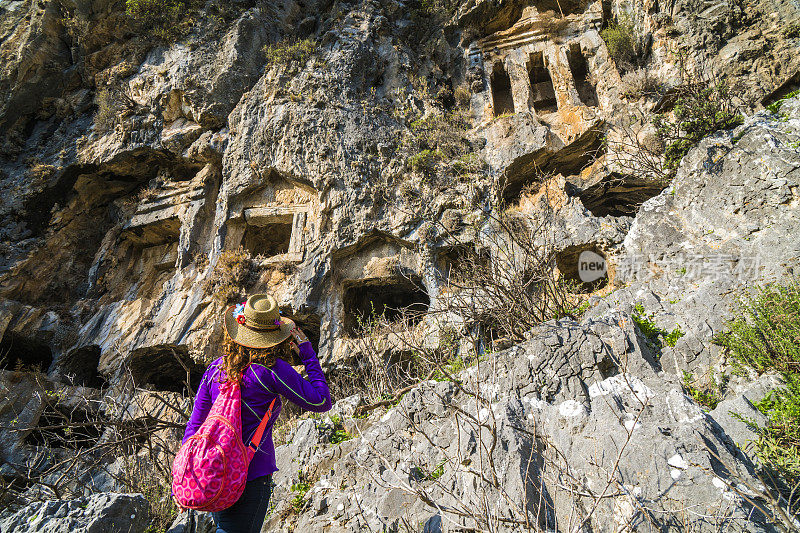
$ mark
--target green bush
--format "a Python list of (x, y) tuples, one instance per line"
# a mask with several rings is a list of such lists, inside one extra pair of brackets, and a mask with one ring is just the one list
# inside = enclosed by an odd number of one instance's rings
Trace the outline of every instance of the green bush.
[(762, 463), (785, 480), (789, 486), (793, 486), (800, 482), (800, 375), (796, 374), (784, 375), (787, 385), (773, 391), (762, 400), (756, 404), (757, 408), (768, 417), (769, 421), (766, 427), (755, 428), (759, 434), (759, 439), (757, 443), (757, 454)]
[(684, 84), (678, 90), (678, 95), (671, 116), (665, 112), (656, 116), (653, 121), (659, 139), (665, 147), (664, 160), (664, 167), (669, 177), (673, 177), (681, 160), (689, 150), (705, 137), (720, 130), (731, 129), (743, 123), (743, 117), (734, 109), (728, 87), (721, 83), (717, 84), (700, 80)]
[(786, 285), (773, 284), (755, 290), (740, 300), (741, 315), (729, 324), (729, 330), (717, 336), (715, 340), (727, 349), (737, 363), (754, 368), (759, 374), (769, 370), (776, 370), (782, 373), (792, 375), (800, 372), (800, 282), (794, 281)]
[(632, 21), (625, 15), (619, 17), (617, 23), (609, 26), (601, 31), (600, 35), (605, 42), (610, 56), (621, 70), (626, 71), (630, 69), (635, 65), (637, 57), (636, 46), (636, 36), (634, 27)]
[(345, 429), (343, 423), (341, 419), (338, 415), (334, 415), (331, 420), (333, 424), (333, 432), (330, 438), (331, 444), (337, 445), (344, 441), (349, 440), (353, 438)]
[(264, 49), (266, 57), (266, 68), (268, 69), (275, 65), (279, 65), (293, 69), (302, 67), (311, 57), (317, 51), (317, 43), (311, 39), (295, 40), (290, 40), (292, 39), (268, 45)]
[(440, 187), (448, 184), (448, 177), (458, 177), (465, 178), (483, 171), (485, 164), (473, 151), (465, 135), (470, 126), (468, 114), (465, 110), (459, 108), (453, 111), (429, 114), (410, 123), (409, 130), (403, 141), (403, 148), (406, 155), (407, 167), (428, 177), (438, 176)]
[(298, 514), (303, 512), (306, 502), (305, 496), (310, 489), (311, 484), (301, 477), (300, 481), (292, 485), (291, 489), (295, 494), (291, 501), (292, 509)]
[(420, 172), (425, 175), (429, 175), (434, 172), (436, 164), (442, 159), (443, 155), (439, 150), (424, 149), (408, 158), (407, 162), (410, 168), (416, 172)]
[(117, 123), (118, 119), (118, 110), (112, 92), (108, 89), (102, 89), (96, 94), (97, 110), (94, 121), (97, 131), (103, 133), (113, 130)]
[(437, 370), (434, 372), (431, 379), (438, 381), (447, 381), (451, 379), (448, 375), (453, 377), (457, 374), (476, 363), (478, 363), (476, 359), (467, 360), (462, 356), (455, 356), (445, 361), (442, 365), (444, 372)]
[(800, 282), (794, 280), (785, 285), (772, 284), (755, 290), (740, 300), (741, 315), (729, 323), (729, 330), (715, 338), (715, 342), (725, 347), (736, 363), (750, 367), (760, 374), (767, 371), (779, 371), (785, 381), (785, 385), (773, 391), (755, 406), (769, 418), (766, 427), (751, 426), (760, 434), (756, 446), (756, 454), (768, 472), (784, 482), (786, 487), (794, 487), (800, 480)]
[(433, 471), (428, 471), (424, 468), (419, 466), (414, 466), (412, 470), (416, 478), (422, 480), (430, 481), (434, 481), (440, 478), (444, 473), (444, 466), (447, 461), (445, 460), (440, 462)]
[(419, 45), (425, 45), (431, 42), (430, 34), (440, 29), (456, 12), (460, 4), (460, 0), (421, 0), (410, 9), (409, 15), (415, 31), (412, 35), (417, 38), (412, 40), (412, 46)]
[(193, 0), (186, 2), (175, 0), (126, 0), (126, 13), (142, 33), (148, 34), (165, 41), (173, 40), (183, 33), (190, 21), (189, 15), (194, 5)]

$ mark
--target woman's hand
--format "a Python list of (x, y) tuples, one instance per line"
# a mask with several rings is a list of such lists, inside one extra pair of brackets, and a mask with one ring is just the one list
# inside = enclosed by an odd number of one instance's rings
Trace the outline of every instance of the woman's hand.
[(304, 343), (309, 341), (308, 337), (298, 327), (294, 327), (290, 332), (294, 339), (297, 345)]
[(293, 352), (299, 356), (299, 345), (305, 342), (309, 342), (308, 337), (297, 327), (295, 327), (290, 330), (290, 332), (294, 340), (290, 342), (290, 347)]

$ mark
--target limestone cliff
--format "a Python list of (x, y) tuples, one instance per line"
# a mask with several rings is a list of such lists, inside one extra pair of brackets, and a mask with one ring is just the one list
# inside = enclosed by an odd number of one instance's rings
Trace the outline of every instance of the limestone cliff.
[[(370, 349), (388, 366), (412, 358), (408, 339), (423, 333), (441, 348), (443, 321), (463, 334), (452, 357), (488, 357), (492, 368), (467, 368), (461, 381), (426, 381), (369, 412), (353, 411), (367, 394), (338, 404), (336, 420), (302, 420), (279, 455), (275, 508), (264, 530), (394, 530), (455, 531), (481, 529), (625, 530), (675, 520), (713, 529), (715, 520), (739, 530), (770, 529), (777, 518), (757, 505), (755, 466), (728, 435), (738, 419), (705, 414), (681, 390), (681, 372), (703, 373), (720, 362), (721, 349), (711, 341), (734, 315), (737, 290), (798, 272), (800, 100), (783, 99), (780, 115), (763, 109), (800, 87), (800, 11), (793, 2), (471, 0), (462, 2), (261, 0), (186, 2), (162, 28), (142, 23), (122, 1), (0, 0), (0, 380), (1, 504), (11, 511), (31, 500), (78, 498), (131, 486), (125, 472), (154, 451), (138, 441), (109, 456), (103, 444), (133, 428), (147, 428), (164, 442), (176, 439), (204, 364), (218, 355), (221, 311), (247, 293), (269, 290), (311, 338), (341, 400)], [(517, 338), (495, 324), (467, 324), (451, 311), (458, 284), (448, 277), (468, 249), (520, 277), (529, 274), (507, 251), (494, 221), (503, 213), (546, 223), (535, 244), (551, 250), (550, 278), (570, 281), (576, 312), (538, 317)], [(636, 143), (653, 144), (653, 114), (669, 113), (689, 75), (729, 86), (744, 124), (699, 141), (667, 179), (655, 179), (619, 140), (634, 127)], [(407, 331), (365, 346), (363, 320), (377, 309), (391, 321), (400, 307), (417, 311)], [(640, 303), (658, 327), (684, 333), (673, 345), (653, 349), (631, 319)], [(578, 273), (578, 256), (588, 250), (600, 256), (608, 272), (590, 285)], [(59, 413), (82, 419), (90, 430), (79, 439), (52, 430)], [(630, 57), (622, 58), (604, 31), (630, 26)], [(80, 469), (72, 459), (98, 446), (103, 468)], [(331, 446), (327, 428), (343, 421), (355, 439)], [(486, 460), (503, 476), (484, 487), (473, 466)], [(291, 505), (299, 469), (309, 494)], [(17, 529), (34, 512), (27, 508), (4, 524)], [(465, 331), (494, 331), (470, 347)], [(66, 482), (52, 469), (61, 460), (74, 477)], [(470, 301), (489, 310), (490, 296), (477, 292)], [(480, 427), (492, 417), (491, 444)], [(492, 516), (485, 524), (474, 516), (475, 508)], [(743, 378), (729, 400), (751, 385)]]

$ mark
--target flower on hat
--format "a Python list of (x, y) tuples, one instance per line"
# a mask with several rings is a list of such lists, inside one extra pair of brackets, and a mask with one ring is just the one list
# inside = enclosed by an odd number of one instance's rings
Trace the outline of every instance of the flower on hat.
[(236, 321), (240, 324), (244, 325), (246, 322), (246, 318), (244, 315), (244, 309), (247, 302), (242, 302), (234, 307), (232, 314)]
[(281, 317), (277, 318), (273, 321), (274, 325), (279, 326), (281, 325)]

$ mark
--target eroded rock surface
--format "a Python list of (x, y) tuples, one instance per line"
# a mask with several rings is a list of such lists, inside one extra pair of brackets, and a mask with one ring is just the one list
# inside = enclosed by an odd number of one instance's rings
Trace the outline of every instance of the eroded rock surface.
[[(616, 62), (600, 35), (604, 27), (629, 18), (635, 30), (637, 63), (668, 89), (679, 83), (681, 67), (712, 70), (742, 93), (744, 110), (755, 111), (798, 88), (798, 8), (790, 2), (757, 0), (749, 4), (702, 2), (469, 1), (440, 13), (428, 4), (389, 2), (212, 2), (193, 8), (174, 43), (154, 38), (125, 15), (123, 2), (0, 1), (0, 385), (5, 393), (0, 404), (0, 474), (18, 496), (29, 490), (23, 475), (47, 472), (46, 454), (68, 459), (75, 450), (41, 447), (35, 434), (53, 408), (86, 408), (123, 425), (153, 414), (177, 424), (205, 362), (216, 356), (222, 336), (218, 315), (249, 291), (275, 292), (283, 312), (307, 330), (327, 369), (357, 364), (358, 319), (373, 306), (411, 305), (435, 315), (449, 289), (446, 276), (464, 242), (498, 256), (486, 218), (501, 209), (547, 221), (558, 275), (578, 282), (577, 258), (587, 250), (603, 257), (610, 267), (583, 320), (544, 324), (524, 343), (492, 357), (492, 376), (470, 369), (465, 379), (481, 378), (486, 412), (454, 384), (428, 382), (413, 390), (393, 410), (353, 419), (356, 400), (336, 407), (353, 439), (329, 447), (330, 425), (302, 420), (291, 444), (281, 450), (275, 510), (266, 528), (357, 530), (366, 526), (449, 531), (468, 524), (467, 516), (434, 512), (430, 500), (469, 510), (481, 506), (473, 469), (485, 459), (486, 431), (477, 427), (491, 418), (498, 440), (492, 452), (506, 492), (528, 507), (506, 511), (547, 528), (572, 529), (571, 510), (592, 511), (592, 527), (602, 531), (675, 518), (696, 502), (702, 516), (724, 516), (734, 530), (761, 527), (730, 468), (751, 484), (751, 463), (732, 446), (749, 435), (724, 408), (750, 410), (746, 379), (715, 413), (705, 414), (681, 392), (680, 372), (704, 373), (720, 362), (721, 350), (710, 341), (733, 314), (736, 293), (747, 285), (780, 279), (798, 268), (799, 99), (785, 100), (778, 115), (762, 110), (733, 131), (714, 134), (687, 155), (670, 185), (612, 170), (607, 134), (630, 116), (669, 107), (670, 98), (627, 93), (622, 80), (632, 66)], [(631, 324), (630, 313), (638, 302), (661, 328), (685, 332), (672, 348), (647, 345)], [(79, 517), (74, 503), (52, 502), (18, 511), (31, 519), (44, 508), (63, 514), (51, 527), (78, 529), (106, 512)], [(121, 488), (109, 473), (90, 472), (69, 480), (63, 497)], [(440, 175), (419, 165), (449, 141), (461, 154), (447, 165), (461, 170)], [(307, 507), (291, 509), (290, 485), (299, 469), (314, 480)], [(430, 118), (458, 114), (469, 124), (452, 131), (426, 133)], [(269, 46), (309, 39), (310, 53), (280, 60)], [(113, 474), (126, 464), (119, 456), (104, 464)], [(388, 340), (379, 355), (388, 360), (396, 348)], [(177, 402), (170, 415), (159, 396)], [(161, 435), (178, 439), (179, 427)], [(493, 488), (492, 501), (507, 501)]]
[(131, 533), (145, 531), (150, 519), (148, 501), (140, 494), (125, 494), (101, 493), (89, 497), (72, 500), (58, 500), (33, 503), (8, 517), (0, 519), (0, 530), (11, 532), (33, 532), (66, 533), (77, 531), (84, 531), (88, 533), (102, 533), (114, 531)]
[[(488, 358), (460, 375), (461, 387), (448, 382), (426, 382), (406, 395), (396, 407), (363, 419), (349, 419), (344, 424), (355, 436), (337, 445), (328, 445), (324, 421), (303, 420), (289, 444), (277, 450), (281, 469), (275, 479), (277, 507), (264, 530), (319, 529), (346, 531), (396, 528), (407, 522), (434, 531), (457, 531), (461, 527), (476, 527), (469, 510), (480, 516), (483, 498), (507, 498), (520, 506), (509, 508), (505, 516), (561, 531), (571, 531), (581, 523), (581, 511), (594, 510), (584, 526), (610, 531), (612, 524), (655, 528), (678, 521), (703, 530), (706, 516), (717, 516), (735, 531), (770, 530), (753, 506), (759, 499), (746, 486), (759, 487), (750, 463), (714, 421), (684, 394), (677, 378), (658, 372), (652, 352), (627, 314), (611, 313), (601, 318), (547, 323), (536, 329), (529, 341)], [(290, 489), (299, 471), (312, 482), (307, 502), (298, 514), (292, 508)], [(499, 475), (499, 491), (473, 481), (480, 475)], [(436, 506), (468, 513), (460, 518), (439, 513)], [(685, 511), (688, 504), (697, 514)]]

